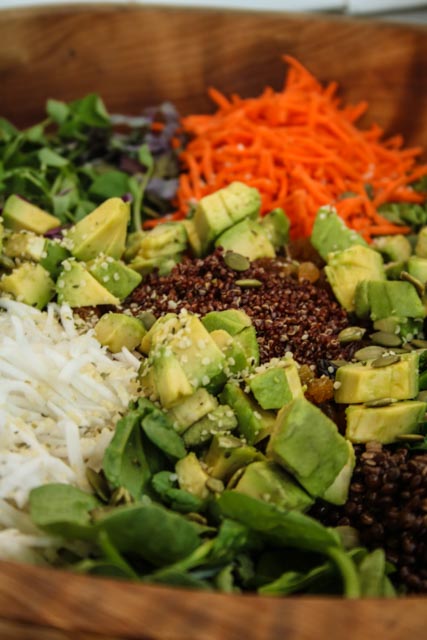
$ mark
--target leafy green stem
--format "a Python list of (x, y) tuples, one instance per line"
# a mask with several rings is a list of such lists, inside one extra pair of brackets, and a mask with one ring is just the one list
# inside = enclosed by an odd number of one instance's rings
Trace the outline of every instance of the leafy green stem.
[(357, 569), (353, 561), (345, 551), (337, 547), (329, 547), (327, 550), (327, 554), (334, 563), (340, 572), (342, 577), (344, 590), (344, 595), (349, 598), (359, 598), (361, 595), (360, 581)]

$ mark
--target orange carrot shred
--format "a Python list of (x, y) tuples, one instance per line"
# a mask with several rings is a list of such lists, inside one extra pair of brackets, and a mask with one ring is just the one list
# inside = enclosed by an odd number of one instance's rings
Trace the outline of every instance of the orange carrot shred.
[[(237, 179), (259, 189), (262, 201), (261, 215), (267, 213), (271, 207), (283, 207), (291, 221), (291, 230), (294, 237), (309, 236), (319, 205), (332, 204), (348, 225), (356, 229), (369, 241), (377, 235), (409, 232), (407, 228), (389, 223), (377, 208), (390, 202), (424, 202), (427, 195), (414, 191), (411, 186), (414, 181), (427, 175), (427, 165), (416, 164), (422, 152), (420, 148), (404, 149), (400, 134), (385, 140), (383, 131), (376, 123), (364, 130), (355, 125), (368, 109), (367, 101), (345, 106), (337, 96), (338, 84), (332, 81), (325, 87), (296, 59), (287, 55), (282, 58), (289, 67), (283, 89), (278, 92), (268, 86), (258, 97), (245, 99), (233, 93), (229, 98), (213, 87), (207, 91), (218, 109), (211, 115), (190, 115), (182, 119), (182, 128), (191, 138), (181, 157), (183, 172), (180, 176), (175, 219), (185, 218), (192, 203)], [(148, 222), (149, 226), (157, 224), (158, 220)], [(373, 196), (369, 197), (366, 185)]]

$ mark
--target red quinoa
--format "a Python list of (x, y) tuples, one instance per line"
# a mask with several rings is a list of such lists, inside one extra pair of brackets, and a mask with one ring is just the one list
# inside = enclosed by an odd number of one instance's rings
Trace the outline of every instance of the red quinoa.
[[(281, 356), (289, 350), (300, 363), (315, 364), (321, 359), (327, 360), (341, 358), (347, 355), (349, 347), (342, 347), (337, 340), (337, 334), (348, 325), (347, 314), (334, 299), (332, 293), (326, 288), (305, 280), (298, 280), (290, 262), (283, 258), (255, 260), (246, 271), (234, 271), (225, 264), (222, 251), (219, 249), (204, 259), (186, 259), (175, 267), (169, 275), (163, 276), (153, 273), (146, 277), (144, 281), (132, 294), (126, 302), (134, 313), (144, 310), (153, 312), (156, 317), (168, 312), (178, 312), (181, 308), (203, 315), (211, 311), (232, 308), (242, 309), (252, 318), (257, 334), (262, 362)], [(259, 288), (239, 286), (236, 282), (243, 279), (255, 279), (263, 283)]]

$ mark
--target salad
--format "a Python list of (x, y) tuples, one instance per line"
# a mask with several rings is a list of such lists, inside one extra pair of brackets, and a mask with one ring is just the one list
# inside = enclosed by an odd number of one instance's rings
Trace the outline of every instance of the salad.
[(68, 104), (49, 100), (46, 120), (22, 132), (0, 119), (0, 196), (2, 200), (0, 307), (0, 558), (53, 565), (84, 573), (231, 593), (253, 591), (262, 595), (339, 594), (348, 597), (387, 597), (427, 591), (427, 427), (427, 342), (425, 333), (427, 265), (426, 167), (416, 162), (421, 150), (405, 149), (400, 139), (385, 140), (378, 126), (365, 131), (355, 126), (366, 105), (340, 106), (334, 85), (324, 88), (296, 61), (287, 57), (290, 69), (283, 92), (268, 89), (258, 98), (244, 100), (211, 90), (218, 112), (181, 119), (169, 103), (145, 111), (141, 117), (109, 116), (99, 96), (91, 95)]

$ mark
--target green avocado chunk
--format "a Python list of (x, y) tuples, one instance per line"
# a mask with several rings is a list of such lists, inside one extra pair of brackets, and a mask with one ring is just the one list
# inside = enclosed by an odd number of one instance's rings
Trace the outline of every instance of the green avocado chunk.
[(291, 476), (279, 466), (272, 462), (268, 461), (253, 462), (246, 466), (242, 475), (233, 489), (233, 490), (274, 505), (282, 509), (304, 511), (308, 509), (314, 502), (313, 498), (307, 494), (305, 490), (295, 482)]
[(373, 241), (372, 246), (384, 256), (387, 261), (397, 262), (398, 261), (407, 261), (411, 255), (412, 251), (411, 243), (409, 241), (407, 237), (400, 234), (393, 236), (384, 236), (376, 238)]
[(56, 288), (58, 296), (58, 302), (61, 304), (65, 303), (72, 307), (78, 307), (102, 305), (111, 305), (118, 306), (120, 303), (119, 299), (114, 296), (93, 277), (85, 267), (83, 263), (78, 262), (75, 260), (66, 260), (63, 264), (63, 269), (59, 276), (56, 284)]
[(226, 187), (221, 189), (217, 192), (220, 196), (229, 215), (232, 220), (233, 224), (239, 222), (245, 218), (257, 218), (261, 207), (261, 198), (258, 190), (239, 181), (235, 181)]
[(349, 488), (353, 472), (356, 462), (355, 453), (352, 444), (347, 440), (346, 442), (348, 450), (348, 456), (347, 461), (333, 482), (323, 495), (322, 499), (337, 505), (343, 505), (348, 498)]
[(192, 448), (196, 448), (207, 444), (215, 434), (223, 434), (234, 430), (237, 426), (237, 419), (233, 411), (229, 405), (222, 404), (215, 408), (202, 418), (193, 424), (184, 432), (183, 437), (185, 446)]
[(319, 209), (314, 222), (311, 237), (311, 242), (313, 246), (319, 253), (324, 260), (327, 260), (329, 254), (333, 252), (339, 252), (356, 245), (361, 245), (367, 247), (366, 241), (355, 231), (346, 226), (345, 222), (338, 215), (334, 208), (325, 206)]
[(69, 251), (57, 241), (47, 239), (41, 236), (28, 231), (12, 232), (5, 241), (4, 246), (4, 252), (6, 256), (24, 261), (28, 260), (40, 263), (51, 275), (55, 279), (60, 272), (62, 261), (70, 256)]
[(396, 362), (380, 367), (372, 366), (373, 360), (347, 364), (338, 368), (336, 374), (335, 403), (354, 404), (369, 402), (386, 398), (392, 398), (398, 400), (405, 400), (415, 398), (418, 392), (419, 380), (418, 368), (419, 364), (419, 356), (417, 352), (402, 354)]
[(368, 280), (385, 280), (384, 266), (382, 257), (377, 251), (361, 245), (355, 245), (339, 252), (328, 254), (328, 264), (325, 268), (325, 273), (337, 299), (344, 308), (348, 311), (355, 311), (355, 295), (357, 286), (361, 281)]
[(260, 371), (253, 374), (247, 381), (251, 391), (262, 409), (266, 410), (273, 409), (280, 409), (287, 403), (296, 397), (303, 397), (303, 392), (298, 372), (294, 363), (288, 359), (278, 360), (276, 367), (274, 363)]
[(243, 444), (239, 439), (231, 435), (215, 434), (212, 440), (204, 461), (206, 463), (208, 472), (212, 477), (226, 481), (239, 469), (256, 460), (260, 460), (265, 457), (254, 447)]
[(427, 258), (423, 258), (418, 256), (411, 256), (408, 260), (407, 265), (407, 269), (410, 274), (419, 280), (423, 283), (427, 283)]
[(238, 423), (238, 428), (239, 432), (246, 440), (250, 445), (258, 442), (268, 435), (273, 427), (275, 420), (275, 413), (264, 411), (249, 395), (245, 394), (239, 386), (233, 382), (228, 382), (219, 396), (222, 403), (230, 405), (236, 416)]
[(111, 312), (102, 316), (95, 326), (95, 335), (98, 340), (103, 346), (107, 346), (112, 353), (120, 352), (124, 347), (132, 351), (139, 345), (146, 331), (143, 325), (137, 318), (124, 314)]
[(267, 456), (293, 475), (309, 494), (315, 497), (322, 497), (335, 480), (348, 461), (348, 448), (346, 440), (339, 434), (337, 427), (322, 411), (304, 398), (299, 398), (286, 405), (280, 410), (267, 447)]
[(177, 357), (165, 346), (162, 346), (157, 349), (153, 359), (153, 382), (161, 404), (163, 408), (168, 409), (194, 393), (195, 388), (188, 379), (184, 370)]
[(79, 260), (86, 261), (92, 260), (102, 253), (116, 259), (120, 258), (124, 252), (125, 248), (127, 228), (130, 216), (130, 206), (121, 199), (116, 197), (107, 200), (79, 222), (69, 229), (66, 238), (70, 245), (71, 254)]
[(214, 410), (218, 406), (218, 402), (214, 396), (209, 393), (205, 388), (201, 387), (194, 392), (191, 396), (185, 398), (180, 402), (176, 404), (168, 411), (168, 415), (172, 422), (177, 432), (181, 434), (185, 431), (192, 425)]
[(137, 247), (136, 256), (148, 259), (174, 255), (180, 253), (186, 249), (187, 245), (187, 233), (184, 225), (180, 222), (169, 222), (160, 224), (155, 227), (141, 236)]
[(111, 294), (122, 300), (126, 298), (140, 283), (142, 279), (141, 275), (120, 261), (110, 257), (111, 256), (100, 256), (86, 265), (89, 271), (105, 288), (109, 290)]
[(175, 470), (178, 477), (178, 482), (180, 489), (187, 491), (203, 500), (209, 496), (210, 492), (206, 485), (209, 476), (202, 467), (200, 462), (197, 457), (193, 452), (191, 452), (177, 462), (175, 466)]
[(356, 314), (360, 317), (366, 317), (367, 313), (367, 309), (372, 320), (374, 321), (393, 316), (416, 318), (423, 318), (425, 314), (424, 306), (413, 285), (408, 282), (404, 281), (367, 280), (362, 282), (357, 285), (355, 296), (355, 308)]
[(11, 195), (4, 204), (2, 214), (5, 227), (16, 231), (25, 230), (34, 232), (41, 235), (54, 228), (60, 226), (61, 222), (58, 218), (46, 212), (17, 195)]
[(268, 238), (276, 250), (278, 250), (287, 244), (289, 240), (290, 221), (283, 210), (280, 208), (276, 208), (261, 218), (261, 223), (266, 233)]
[(423, 258), (427, 258), (427, 226), (423, 226), (418, 233), (417, 240), (415, 248), (415, 252), (416, 256)]
[(426, 403), (414, 400), (399, 402), (382, 407), (368, 407), (361, 405), (353, 405), (346, 408), (346, 437), (353, 443), (365, 443), (371, 441), (376, 441), (386, 445), (395, 442), (398, 436), (418, 432), (419, 424), (423, 421), (427, 406)]
[(42, 310), (52, 298), (55, 292), (55, 285), (48, 272), (39, 264), (26, 262), (17, 267), (8, 275), (3, 275), (0, 281), (0, 291), (11, 294), (16, 300), (35, 307)]
[(233, 251), (246, 257), (251, 261), (264, 257), (274, 258), (276, 256), (274, 247), (270, 240), (264, 228), (259, 222), (249, 219), (244, 220), (227, 229), (215, 240), (215, 247), (221, 247), (226, 251)]
[(232, 336), (237, 334), (247, 327), (252, 326), (252, 322), (249, 316), (243, 311), (231, 309), (220, 311), (211, 311), (202, 318), (202, 323), (209, 332), (216, 330), (224, 330)]

